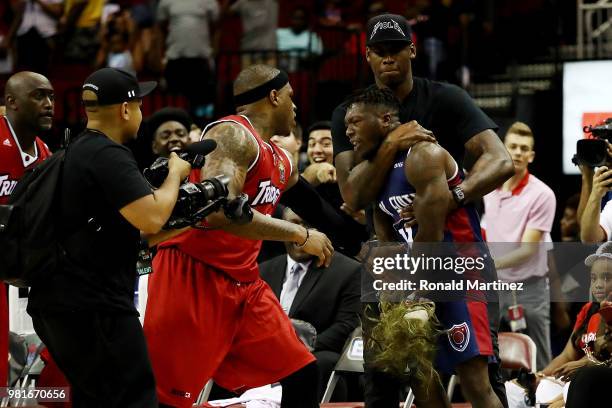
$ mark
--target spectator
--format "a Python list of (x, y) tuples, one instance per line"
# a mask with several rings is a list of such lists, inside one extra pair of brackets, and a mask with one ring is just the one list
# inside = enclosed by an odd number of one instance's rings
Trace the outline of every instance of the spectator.
[(580, 167), (582, 175), (582, 184), (580, 202), (578, 209), (578, 215), (580, 223), (580, 233), (581, 241), (588, 243), (602, 242), (610, 240), (612, 229), (612, 205), (610, 197), (610, 186), (612, 186), (612, 170), (608, 170), (612, 167), (612, 148), (608, 142), (608, 159), (606, 164), (595, 169), (582, 165)]
[[(329, 377), (339, 358), (344, 344), (351, 333), (359, 324), (360, 296), (360, 264), (353, 260), (339, 253), (334, 254), (330, 266), (318, 268), (313, 264), (313, 257), (291, 243), (285, 242), (286, 255), (280, 255), (260, 265), (261, 276), (271, 287), (283, 308), (290, 318), (306, 321), (315, 327), (317, 334), (313, 352), (316, 359), (319, 373), (319, 400), (321, 400), (327, 385)], [(290, 209), (285, 207), (282, 218), (287, 221), (307, 227), (303, 220)], [(345, 400), (338, 394), (339, 401)]]
[(608, 156), (606, 164), (598, 168), (597, 188), (594, 192), (595, 174), (594, 176), (595, 169), (584, 164), (579, 165), (582, 181), (580, 192), (580, 202), (578, 205), (577, 215), (580, 228), (580, 240), (583, 242), (602, 242), (608, 240), (609, 234), (609, 209), (603, 214), (608, 202), (612, 199), (612, 192), (608, 190), (608, 179), (605, 173), (612, 164), (612, 147), (608, 142)]
[(425, 71), (429, 79), (439, 79), (439, 66), (445, 61), (447, 52), (447, 44), (449, 27), (451, 23), (451, 14), (450, 10), (442, 0), (420, 0), (415, 6), (410, 8), (407, 13), (414, 23), (412, 27), (414, 32), (418, 39), (417, 43), (420, 52), (421, 50), (425, 57), (422, 61), (426, 62)]
[(307, 154), (309, 165), (302, 171), (302, 177), (313, 186), (331, 203), (338, 208), (342, 207), (343, 202), (337, 185), (336, 170), (333, 164), (333, 146), (331, 136), (331, 122), (327, 121), (315, 122), (308, 130), (308, 141)]
[(304, 7), (298, 7), (293, 10), (291, 17), (291, 27), (285, 28), (277, 28), (276, 33), (278, 51), (284, 53), (279, 63), (279, 66), (289, 72), (295, 72), (306, 64), (316, 56), (320, 56), (323, 52), (323, 47), (321, 39), (317, 34), (309, 29), (309, 17), (307, 11)]
[[(537, 373), (539, 378), (555, 377), (565, 381), (578, 369), (592, 364), (585, 354), (585, 349), (590, 353), (598, 354), (597, 340), (602, 322), (602, 316), (599, 312), (601, 305), (612, 293), (612, 243), (605, 243), (598, 248), (595, 254), (589, 255), (585, 260), (585, 265), (590, 266), (591, 285), (590, 290), (594, 301), (584, 305), (578, 314), (571, 336), (561, 354), (551, 361), (544, 369)], [(524, 391), (511, 381), (506, 384), (511, 408), (518, 408), (527, 407), (524, 403)], [(564, 384), (556, 384), (552, 381), (540, 381), (537, 393), (543, 393), (545, 387), (551, 389), (553, 394), (560, 394)]]
[(189, 136), (189, 129), (191, 129), (191, 119), (188, 114), (183, 109), (170, 107), (166, 107), (157, 111), (147, 119), (146, 124), (147, 129), (152, 141), (151, 148), (155, 155), (168, 158), (171, 152), (177, 152), (182, 150), (191, 143)]
[(333, 164), (333, 145), (331, 137), (331, 122), (327, 121), (321, 121), (313, 123), (308, 130), (308, 147), (307, 151), (308, 159), (311, 164), (316, 163), (324, 163)]
[(223, 9), (226, 14), (236, 14), (240, 16), (242, 24), (243, 31), (240, 43), (240, 50), (243, 54), (242, 59), (242, 68), (255, 64), (263, 64), (272, 66), (276, 65), (276, 52), (277, 48), (276, 33), (278, 25), (278, 20), (279, 4), (278, 0), (223, 0)]
[(343, 17), (342, 0), (325, 0), (322, 8), (319, 14), (319, 24), (326, 26), (341, 26), (343, 23)]
[(58, 21), (63, 12), (63, 0), (30, 0), (16, 2), (14, 19), (8, 34), (4, 40), (4, 46), (10, 47), (14, 40), (16, 48), (16, 65), (18, 70), (29, 70), (47, 74), (52, 54), (55, 49), (56, 38)]
[(64, 5), (64, 13), (60, 19), (58, 28), (61, 34), (64, 38), (65, 46), (65, 56), (68, 60), (76, 62), (90, 63), (94, 61), (99, 47), (99, 41), (98, 34), (105, 1), (103, 0), (65, 0)]
[(136, 28), (134, 22), (131, 18), (129, 12), (123, 11), (113, 13), (105, 23), (101, 32), (101, 45), (96, 60), (96, 67), (100, 68), (105, 67), (109, 67), (124, 70), (134, 75), (141, 69), (141, 61), (137, 66), (135, 62), (132, 50), (134, 45)]
[[(488, 242), (493, 243), (491, 248), (500, 280), (508, 282), (524, 282), (524, 290), (513, 293), (500, 292), (500, 312), (503, 317), (510, 307), (528, 305), (524, 310), (527, 326), (526, 331), (538, 347), (537, 366), (543, 369), (551, 360), (550, 329), (550, 297), (548, 275), (547, 256), (541, 243), (548, 241), (555, 214), (556, 199), (553, 191), (539, 179), (529, 173), (528, 166), (535, 158), (533, 133), (527, 125), (521, 122), (515, 122), (507, 131), (504, 142), (514, 162), (515, 175), (499, 188), (484, 197), (485, 214), (483, 218)], [(512, 243), (512, 251), (503, 250), (498, 243)]]
[(217, 0), (183, 0), (179, 1), (165, 0), (160, 0), (157, 11), (158, 26), (166, 44), (165, 58), (167, 60), (164, 73), (169, 92), (184, 94), (189, 100), (191, 113), (197, 118), (213, 118), (213, 103), (215, 96), (213, 61), (214, 53), (211, 44), (211, 34), (213, 30), (213, 23), (218, 19), (220, 11)]

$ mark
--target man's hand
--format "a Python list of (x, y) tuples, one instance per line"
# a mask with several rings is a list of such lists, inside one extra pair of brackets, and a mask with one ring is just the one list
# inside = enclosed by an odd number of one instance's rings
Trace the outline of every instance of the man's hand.
[(585, 366), (588, 364), (588, 360), (586, 358), (582, 358), (582, 359), (566, 363), (557, 369), (553, 374), (557, 378), (561, 379), (562, 381), (567, 382), (571, 380), (571, 377), (576, 370)]
[(593, 188), (592, 186), (591, 196), (596, 199), (601, 200), (606, 193), (612, 189), (612, 170), (609, 170), (607, 166), (602, 166), (597, 169), (594, 174), (593, 181)]
[(335, 167), (328, 163), (325, 162), (321, 163), (314, 163), (308, 166), (304, 171), (302, 175), (311, 185), (316, 186), (320, 184), (327, 183), (333, 183), (337, 182), (336, 171)]
[(308, 236), (304, 245), (300, 246), (301, 249), (309, 254), (316, 256), (318, 259), (317, 267), (324, 265), (327, 267), (330, 265), (334, 251), (332, 244), (325, 234), (313, 229), (308, 229)]
[(357, 222), (363, 225), (365, 225), (367, 221), (366, 218), (365, 210), (353, 210), (348, 204), (344, 203), (343, 202), (340, 209), (350, 216)]
[(401, 151), (408, 150), (415, 144), (419, 142), (426, 141), (436, 143), (436, 140), (432, 132), (422, 127), (415, 119), (411, 121), (401, 125), (389, 133), (386, 140), (394, 144), (400, 152)]
[[(405, 224), (404, 224), (406, 228), (411, 227), (417, 224), (414, 211), (414, 206), (411, 204), (402, 209), (399, 214), (402, 219), (405, 220)], [(449, 189), (449, 195), (447, 213), (450, 213), (458, 208), (457, 204), (453, 197), (453, 196)]]
[(173, 173), (178, 174), (180, 179), (183, 180), (188, 176), (191, 170), (191, 166), (190, 163), (182, 159), (174, 152), (172, 152), (169, 157), (168, 164), (169, 174)]

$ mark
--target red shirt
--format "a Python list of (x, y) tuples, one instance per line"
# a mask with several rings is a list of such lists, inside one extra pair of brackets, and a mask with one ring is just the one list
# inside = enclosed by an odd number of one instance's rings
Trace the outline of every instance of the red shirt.
[(597, 313), (594, 313), (589, 316), (589, 311), (592, 305), (592, 301), (583, 306), (578, 315), (576, 321), (574, 328), (574, 333), (582, 327), (584, 327), (584, 332), (579, 338), (575, 339), (574, 345), (578, 350), (582, 351), (586, 344), (596, 341), (596, 337), (601, 321), (601, 314)]
[[(224, 272), (237, 281), (246, 282), (256, 280), (259, 276), (257, 257), (263, 241), (241, 238), (221, 230), (197, 230), (193, 229), (161, 244), (160, 248), (175, 246), (190, 256), (212, 267)], [(265, 215), (271, 216), (280, 200), (281, 194), (286, 188), (293, 170), (291, 160), (286, 152), (274, 144), (265, 142), (257, 133), (246, 116), (230, 115), (210, 124), (204, 130), (204, 134), (215, 125), (225, 122), (232, 122), (244, 127), (256, 142), (258, 147), (258, 153), (256, 158), (249, 168), (243, 189), (243, 193), (247, 194), (252, 208)], [(199, 181), (199, 171), (193, 171), (190, 177), (191, 181)]]
[(35, 164), (41, 162), (52, 154), (45, 143), (37, 137), (35, 140), (35, 156), (31, 156), (23, 151), (6, 116), (0, 116), (0, 204), (6, 204), (18, 181), (28, 169), (32, 168)]

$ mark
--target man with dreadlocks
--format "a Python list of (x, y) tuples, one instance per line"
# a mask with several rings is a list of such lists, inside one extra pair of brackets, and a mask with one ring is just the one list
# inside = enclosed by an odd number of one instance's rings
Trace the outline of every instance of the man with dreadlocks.
[[(381, 193), (378, 198), (374, 218), (375, 231), (380, 241), (404, 241), (413, 245), (413, 256), (424, 248), (430, 250), (434, 246), (422, 244), (440, 242), (463, 243), (472, 242), (479, 252), (487, 253), (481, 234), (478, 216), (473, 204), (467, 204), (449, 213), (450, 196), (447, 191), (462, 182), (464, 175), (457, 163), (447, 151), (438, 145), (430, 142), (419, 142), (407, 151), (399, 152)], [(451, 372), (456, 371), (460, 378), (464, 395), (474, 408), (501, 408), (502, 404), (492, 389), (488, 375), (488, 359), (494, 355), (488, 321), (486, 295), (472, 292), (468, 293), (459, 293), (459, 297), (436, 303), (435, 315), (444, 330), (443, 334), (438, 337), (436, 366), (440, 371)], [(373, 158), (389, 133), (399, 125), (399, 102), (388, 88), (369, 88), (352, 99), (345, 116), (346, 134), (353, 145), (356, 156), (366, 160)], [(427, 336), (432, 337), (433, 321), (430, 307), (407, 301), (395, 307), (383, 305), (380, 321), (371, 334), (384, 336), (375, 339), (388, 347), (393, 347), (399, 341), (409, 344), (412, 340), (395, 331), (384, 330), (407, 321), (406, 329), (421, 334), (415, 341)], [(400, 214), (404, 206), (413, 204), (416, 224), (407, 228)], [(419, 406), (445, 406), (449, 402), (436, 400)], [(402, 354), (406, 356), (403, 366), (411, 366), (410, 355)], [(418, 385), (414, 390), (418, 401), (421, 397)], [(432, 374), (430, 384), (435, 386), (436, 376)], [(485, 268), (487, 273), (494, 274), (494, 268)], [(425, 343), (420, 351), (426, 352), (428, 348)], [(416, 122), (412, 122), (413, 127), (421, 127)], [(385, 354), (381, 353), (379, 357), (384, 361)], [(431, 388), (428, 397), (433, 398)], [(424, 323), (415, 324), (419, 319)], [(442, 244), (433, 250), (438, 251)]]

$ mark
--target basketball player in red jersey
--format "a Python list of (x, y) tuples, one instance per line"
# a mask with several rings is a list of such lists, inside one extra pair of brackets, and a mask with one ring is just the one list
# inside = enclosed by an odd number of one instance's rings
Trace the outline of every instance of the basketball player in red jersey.
[(234, 98), (238, 114), (225, 117), (205, 128), (202, 138), (216, 140), (217, 148), (207, 157), (198, 179), (204, 179), (223, 174), (230, 178), (230, 198), (246, 192), (254, 214), (253, 221), (245, 225), (231, 225), (221, 212), (208, 216), (205, 223), (209, 230), (190, 230), (162, 243), (153, 264), (154, 273), (150, 277), (144, 327), (157, 384), (158, 396), (162, 406), (190, 407), (209, 378), (223, 387), (238, 392), (246, 389), (280, 381), (283, 387), (281, 407), (286, 408), (317, 407), (317, 372), (315, 360), (296, 335), (290, 321), (269, 286), (260, 278), (256, 259), (263, 239), (291, 242), (319, 258), (319, 264), (330, 264), (333, 249), (325, 234), (271, 217), (283, 191), (297, 183), (298, 173), (288, 153), (269, 140), (274, 134), (288, 135), (295, 123), (295, 106), (292, 101), (293, 92), (285, 73), (269, 66), (255, 65), (242, 70), (233, 84)]
[[(8, 79), (5, 88), (6, 116), (0, 116), (0, 204), (7, 204), (10, 195), (24, 172), (52, 154), (46, 145), (37, 135), (51, 128), (54, 110), (54, 89), (47, 78), (37, 73), (24, 71), (15, 74)], [(0, 387), (7, 386), (8, 366), (8, 361), (6, 357), (8, 353), (8, 310), (7, 289), (5, 283), (0, 283), (0, 355), (6, 353), (4, 358), (0, 358)]]

